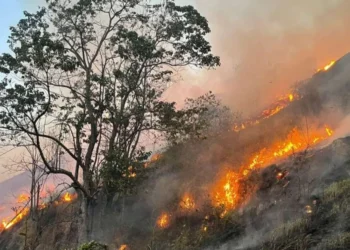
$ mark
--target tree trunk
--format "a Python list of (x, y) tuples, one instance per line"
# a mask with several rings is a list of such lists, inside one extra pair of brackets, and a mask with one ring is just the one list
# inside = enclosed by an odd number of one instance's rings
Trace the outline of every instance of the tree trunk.
[(78, 224), (78, 231), (79, 229), (78, 236), (78, 244), (80, 245), (85, 243), (89, 241), (88, 230), (89, 225), (88, 220), (88, 202), (87, 198), (82, 195), (81, 194), (80, 214)]
[[(88, 242), (92, 240), (93, 221), (94, 217), (94, 212), (95, 202), (92, 197), (86, 197), (83, 192), (79, 192), (79, 196), (81, 201), (80, 205), (80, 209), (81, 213), (80, 216), (78, 223), (79, 227), (78, 242), (79, 244), (83, 244)], [(93, 189), (90, 173), (84, 172), (83, 175), (84, 184), (84, 188), (91, 194)]]

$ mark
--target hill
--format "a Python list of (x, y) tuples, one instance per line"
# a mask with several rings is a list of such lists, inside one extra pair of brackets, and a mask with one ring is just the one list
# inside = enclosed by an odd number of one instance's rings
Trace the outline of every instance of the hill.
[[(350, 147), (350, 137), (345, 136), (350, 105), (350, 55), (348, 54), (334, 64), (329, 70), (316, 73), (312, 78), (298, 85), (293, 93), (297, 98), (289, 102), (272, 115), (258, 116), (258, 122), (242, 123), (250, 125), (239, 131), (221, 131), (217, 136), (209, 137), (204, 141), (195, 141), (169, 148), (148, 170), (147, 178), (134, 191), (127, 194), (116, 193), (110, 202), (102, 193), (95, 202), (91, 230), (92, 239), (106, 244), (112, 249), (175, 249), (328, 249), (349, 249), (349, 235)], [(9, 230), (5, 230), (0, 237), (0, 249), (20, 249), (25, 245), (30, 249), (63, 249), (76, 248), (78, 244), (80, 200), (65, 204), (53, 204), (42, 210), (39, 218), (35, 221), (24, 219)], [(280, 100), (271, 107), (280, 107)]]

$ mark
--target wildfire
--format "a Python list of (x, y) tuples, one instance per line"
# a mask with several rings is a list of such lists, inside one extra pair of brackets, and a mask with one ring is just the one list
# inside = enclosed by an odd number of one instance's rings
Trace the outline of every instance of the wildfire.
[(13, 219), (9, 220), (4, 219), (2, 222), (2, 226), (5, 230), (10, 228), (22, 220), (29, 212), (29, 208), (23, 208), (21, 212), (17, 213), (15, 217)]
[(253, 126), (258, 124), (263, 120), (275, 115), (284, 109), (292, 102), (301, 98), (300, 97), (297, 93), (289, 93), (289, 94), (279, 97), (276, 102), (272, 104), (269, 108), (265, 110), (257, 117), (256, 118), (245, 121), (239, 124), (235, 124), (233, 127), (233, 131), (238, 132), (245, 129), (250, 126)]
[(214, 190), (215, 196), (214, 205), (218, 207), (222, 206), (226, 209), (234, 209), (237, 205), (240, 200), (240, 186), (238, 182), (240, 177), (238, 174), (232, 171), (228, 171), (223, 178), (222, 177), (216, 185), (216, 187)]
[(317, 72), (324, 71), (328, 71), (335, 63), (335, 61), (331, 61), (331, 62), (322, 68), (318, 69)]
[(313, 212), (311, 207), (312, 206), (309, 205), (305, 206), (305, 211), (307, 214), (311, 214)]
[(129, 249), (127, 245), (124, 244), (120, 246), (119, 250), (128, 250)]
[(333, 130), (328, 127), (326, 127), (326, 131), (328, 135), (328, 136), (332, 136), (334, 132)]
[(157, 225), (161, 228), (163, 229), (169, 227), (170, 223), (170, 218), (169, 214), (165, 213), (163, 213), (158, 217), (157, 221)]
[(72, 202), (75, 198), (76, 200), (76, 194), (73, 194), (73, 195), (68, 192), (66, 192), (62, 197), (62, 201), (67, 203)]
[(282, 179), (284, 175), (282, 172), (279, 172), (277, 175), (277, 179)]
[[(29, 214), (29, 209), (28, 207), (24, 207), (20, 212), (16, 211), (16, 215), (12, 218), (8, 218), (2, 219), (2, 221), (0, 225), (0, 232), (4, 230), (6, 230), (12, 227), (18, 223), (26, 216)], [(77, 198), (77, 194), (72, 194), (68, 192), (66, 192), (62, 197), (61, 195), (60, 201), (55, 200), (54, 205), (59, 205), (63, 203), (69, 203), (76, 199)], [(24, 194), (22, 194), (18, 196), (16, 200), (18, 204), (28, 203), (30, 199), (30, 197)], [(47, 204), (43, 203), (40, 203), (38, 207), (39, 210), (43, 210), (43, 209), (47, 208)]]
[[(242, 165), (237, 171), (226, 169), (214, 186), (212, 190), (212, 200), (215, 207), (224, 207), (224, 212), (220, 215), (224, 216), (227, 212), (227, 210), (232, 210), (242, 203), (246, 196), (242, 182), (247, 179), (252, 171), (261, 168), (263, 168), (275, 161), (282, 159), (291, 155), (296, 152), (299, 152), (324, 140), (331, 136), (333, 132), (327, 125), (324, 129), (312, 131), (305, 135), (296, 128), (292, 130), (284, 141), (273, 144), (270, 147), (262, 149), (251, 157), (247, 164)], [(283, 175), (282, 173), (277, 175), (277, 178), (281, 178)]]
[(149, 161), (144, 164), (145, 169), (146, 168), (151, 164), (161, 159), (162, 155), (160, 154), (154, 154)]
[(292, 102), (294, 99), (294, 95), (293, 94), (289, 94), (288, 97), (289, 97), (289, 101)]
[(183, 197), (180, 204), (180, 207), (187, 210), (191, 210), (195, 208), (195, 203), (193, 198), (190, 194), (186, 193)]
[(24, 203), (29, 201), (30, 197), (28, 195), (24, 194), (20, 194), (17, 199), (17, 202), (20, 203)]

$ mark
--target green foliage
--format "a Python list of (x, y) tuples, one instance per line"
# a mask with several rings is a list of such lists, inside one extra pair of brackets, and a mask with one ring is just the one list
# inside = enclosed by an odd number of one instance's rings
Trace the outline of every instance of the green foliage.
[[(149, 152), (139, 146), (139, 139), (146, 133), (164, 133), (175, 142), (190, 136), (198, 136), (205, 126), (204, 113), (208, 113), (208, 105), (214, 102), (212, 94), (195, 100), (189, 100), (185, 110), (175, 110), (175, 103), (160, 101), (160, 97), (172, 79), (173, 69), (192, 65), (198, 67), (212, 68), (220, 65), (220, 59), (211, 53), (211, 46), (205, 37), (210, 31), (207, 20), (192, 6), (177, 6), (173, 0), (164, 5), (146, 5), (140, 0), (81, 0), (75, 1), (47, 0), (47, 6), (39, 9), (36, 13), (24, 12), (25, 16), (16, 27), (11, 27), (9, 45), (13, 52), (0, 56), (0, 72), (7, 74), (0, 84), (0, 136), (5, 145), (27, 146), (36, 147), (48, 173), (67, 175), (88, 199), (92, 199), (102, 181), (109, 192), (118, 191), (136, 183), (127, 177), (130, 165), (137, 176), (142, 176), (142, 163), (149, 156)], [(62, 168), (52, 166), (51, 162), (55, 161), (57, 154), (66, 156), (75, 163), (75, 171), (71, 172)], [(59, 153), (48, 153), (44, 146), (49, 144)], [(78, 175), (82, 172), (84, 182), (79, 181)]]
[(139, 184), (141, 180), (145, 179), (145, 172), (144, 161), (149, 157), (150, 153), (143, 150), (139, 150), (136, 155), (134, 159), (130, 159), (122, 154), (125, 152), (116, 149), (110, 152), (113, 152), (105, 158), (107, 159), (103, 164), (101, 171), (101, 177), (103, 178), (105, 186), (105, 190), (108, 195), (112, 195), (116, 192), (123, 193), (128, 193), (132, 192), (133, 188)]
[(168, 128), (167, 133), (167, 138), (169, 142), (176, 144), (187, 140), (204, 139), (209, 136), (213, 136), (223, 132), (227, 132), (232, 124), (233, 119), (233, 115), (227, 107), (222, 105), (222, 104), (215, 96), (212, 92), (206, 94), (201, 96), (196, 99), (187, 99), (185, 103), (185, 107), (181, 110), (176, 111), (174, 107), (169, 108), (164, 114), (161, 120), (164, 126)]
[(333, 184), (326, 189), (324, 195), (324, 201), (327, 202), (332, 202), (335, 200), (343, 199), (344, 201), (344, 198), (349, 199), (350, 197), (350, 180), (343, 180), (345, 181), (338, 182)]
[(84, 244), (79, 247), (78, 250), (106, 250), (108, 249), (107, 245), (105, 245), (100, 243), (94, 242), (96, 241), (92, 241), (88, 243), (86, 243)]

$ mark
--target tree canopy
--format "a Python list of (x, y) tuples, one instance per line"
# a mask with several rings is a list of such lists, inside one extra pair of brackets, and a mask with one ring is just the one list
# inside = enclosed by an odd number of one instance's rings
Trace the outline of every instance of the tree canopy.
[[(75, 188), (79, 189), (87, 199), (92, 199), (97, 192), (102, 183), (111, 191), (117, 189), (119, 180), (125, 177), (131, 166), (136, 170), (138, 164), (146, 160), (150, 153), (139, 145), (140, 138), (146, 131), (157, 131), (172, 136), (187, 133), (198, 116), (207, 107), (191, 105), (183, 110), (177, 110), (174, 103), (163, 101), (160, 98), (170, 82), (175, 69), (180, 67), (193, 66), (204, 68), (213, 68), (220, 64), (220, 59), (211, 53), (211, 46), (205, 37), (210, 31), (207, 20), (193, 6), (177, 6), (174, 1), (169, 1), (165, 4), (149, 4), (140, 0), (46, 0), (47, 6), (41, 8), (35, 13), (24, 12), (25, 17), (15, 27), (11, 27), (9, 42), (12, 53), (0, 55), (0, 72), (6, 75), (0, 83), (0, 107), (1, 141), (7, 145), (33, 147), (38, 151), (43, 165), (48, 173), (65, 175), (70, 178)], [(63, 154), (74, 162), (75, 166), (73, 170), (51, 163)], [(53, 146), (57, 155), (47, 154), (47, 144)]]

